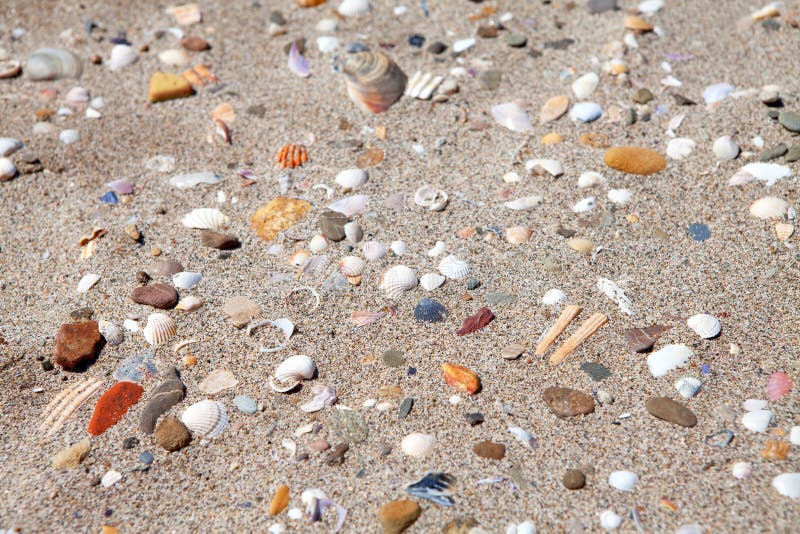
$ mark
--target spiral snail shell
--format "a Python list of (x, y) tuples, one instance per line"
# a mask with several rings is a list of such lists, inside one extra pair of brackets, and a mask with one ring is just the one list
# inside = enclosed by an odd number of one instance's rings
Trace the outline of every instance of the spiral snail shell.
[(382, 53), (378, 52), (359, 52), (349, 56), (342, 66), (342, 71), (345, 75), (348, 95), (364, 112), (379, 113), (385, 111), (401, 97), (404, 92), (407, 80), (407, 76), (395, 62)]

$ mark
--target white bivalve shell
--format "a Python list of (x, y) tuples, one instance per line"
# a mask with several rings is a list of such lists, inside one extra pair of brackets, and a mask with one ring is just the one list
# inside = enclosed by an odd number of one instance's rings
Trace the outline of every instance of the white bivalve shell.
[(624, 204), (628, 202), (632, 197), (632, 193), (630, 190), (622, 188), (624, 189), (610, 189), (607, 196), (610, 201), (615, 204)]
[(283, 382), (305, 380), (311, 379), (316, 371), (316, 366), (313, 360), (309, 357), (305, 355), (296, 355), (288, 358), (276, 368), (274, 375), (277, 380)]
[(101, 278), (98, 274), (90, 273), (81, 278), (77, 286), (77, 293), (84, 293), (91, 289)]
[(344, 0), (337, 8), (338, 13), (346, 17), (356, 17), (368, 12), (371, 8), (369, 0)]
[(712, 148), (713, 152), (718, 159), (724, 161), (736, 159), (740, 152), (740, 148), (732, 138), (731, 136), (722, 136), (715, 140)]
[(543, 200), (543, 196), (539, 195), (534, 195), (530, 196), (524, 197), (503, 203), (505, 207), (517, 211), (529, 210), (542, 204)]
[(117, 44), (112, 48), (108, 64), (110, 69), (114, 71), (121, 69), (134, 63), (138, 59), (136, 53), (132, 47), (124, 44)]
[(113, 323), (101, 319), (98, 323), (98, 329), (100, 333), (109, 345), (114, 346), (121, 344), (124, 340), (124, 334), (121, 328)]
[(153, 313), (148, 316), (147, 324), (142, 331), (144, 338), (151, 346), (156, 347), (163, 345), (173, 337), (177, 330), (176, 322), (170, 317), (163, 313)]
[(612, 487), (622, 491), (632, 491), (638, 481), (638, 477), (635, 473), (628, 471), (614, 471), (609, 475), (608, 482)]
[(400, 240), (392, 241), (389, 248), (394, 254), (398, 256), (402, 256), (408, 253), (409, 251), (408, 247), (405, 242)]
[(354, 256), (346, 256), (339, 261), (339, 271), (345, 276), (352, 277), (359, 276), (363, 273), (366, 263), (364, 259)]
[(197, 286), (202, 279), (202, 275), (200, 273), (183, 271), (175, 274), (172, 277), (173, 284), (180, 289), (191, 289)]
[(348, 241), (352, 244), (357, 244), (362, 240), (363, 236), (363, 229), (358, 222), (353, 221), (344, 225), (343, 229), (346, 237)]
[(794, 499), (800, 498), (800, 473), (785, 473), (775, 477), (772, 482), (773, 488), (779, 493), (784, 496)]
[(7, 157), (11, 155), (15, 152), (19, 150), (24, 146), (23, 142), (19, 140), (14, 138), (4, 137), (0, 137), (0, 157)]
[(692, 377), (682, 377), (675, 382), (674, 386), (681, 396), (687, 399), (696, 396), (701, 389), (702, 383), (699, 379)]
[(335, 178), (335, 182), (346, 191), (354, 190), (364, 185), (368, 180), (368, 175), (367, 171), (358, 168), (342, 170)]
[(468, 263), (464, 260), (454, 255), (448, 255), (439, 262), (438, 269), (441, 274), (450, 279), (460, 279), (470, 275), (470, 268)]
[(363, 248), (363, 252), (365, 257), (368, 261), (375, 261), (385, 256), (387, 251), (386, 247), (381, 243), (377, 241), (369, 241), (364, 244)]
[(384, 290), (388, 298), (397, 298), (405, 292), (413, 289), (418, 285), (418, 280), (415, 271), (404, 265), (397, 265), (387, 270), (383, 275), (380, 284), (380, 289)]
[(571, 87), (573, 92), (578, 100), (586, 100), (595, 90), (599, 83), (599, 77), (595, 72), (590, 72), (581, 76), (574, 81)]
[(677, 367), (681, 367), (686, 364), (693, 353), (685, 344), (672, 344), (664, 347), (648, 356), (647, 363), (649, 370), (654, 377), (661, 377)]
[(199, 297), (192, 295), (184, 297), (179, 301), (175, 307), (175, 309), (186, 311), (192, 311), (202, 306), (203, 302)]
[(738, 479), (745, 479), (749, 477), (752, 473), (752, 464), (748, 462), (741, 461), (733, 464), (732, 468), (731, 468), (733, 476)]
[(449, 197), (444, 191), (424, 185), (415, 192), (414, 201), (417, 205), (422, 207), (430, 211), (441, 211), (446, 207)]
[(701, 337), (707, 339), (715, 338), (721, 332), (721, 323), (717, 318), (709, 314), (697, 314), (687, 319), (687, 326)]
[(788, 207), (788, 203), (782, 199), (770, 196), (768, 197), (764, 197), (753, 202), (749, 209), (751, 215), (763, 219), (778, 218), (783, 216), (786, 212)]
[(561, 176), (564, 172), (563, 165), (558, 161), (554, 159), (533, 159), (526, 161), (525, 166), (527, 170), (532, 172), (535, 174), (541, 174), (544, 172), (554, 177)]
[(772, 411), (763, 409), (746, 412), (742, 417), (741, 420), (743, 426), (752, 432), (761, 433), (765, 431), (770, 423), (774, 414)]
[(218, 436), (224, 431), (227, 426), (228, 422), (226, 410), (223, 404), (219, 402), (207, 399), (198, 402), (188, 407), (182, 414), (180, 418), (186, 427), (190, 430), (192, 434), (201, 436), (208, 439), (212, 439)]
[(566, 296), (564, 292), (557, 288), (552, 288), (545, 293), (542, 298), (542, 304), (550, 306), (556, 305), (565, 300)]
[(677, 138), (669, 140), (666, 150), (666, 154), (673, 159), (682, 159), (689, 156), (695, 148), (696, 144), (692, 139), (686, 138)]
[(435, 437), (432, 435), (414, 432), (408, 435), (401, 440), (401, 450), (407, 455), (416, 458), (423, 458), (429, 455), (433, 449), (435, 442)]
[(198, 208), (193, 210), (182, 218), (183, 225), (189, 228), (211, 230), (220, 230), (229, 224), (229, 218), (216, 208)]
[(329, 245), (329, 240), (320, 234), (317, 234), (309, 241), (308, 246), (309, 250), (313, 253), (317, 254), (327, 249)]
[(444, 276), (438, 273), (427, 273), (422, 276), (419, 281), (421, 286), (428, 291), (432, 291), (441, 286), (446, 280)]
[(443, 253), (446, 249), (446, 243), (442, 241), (437, 241), (433, 247), (426, 252), (429, 257), (435, 257)]
[(622, 521), (622, 517), (611, 510), (604, 510), (600, 515), (600, 523), (602, 528), (607, 531), (615, 530), (621, 525)]

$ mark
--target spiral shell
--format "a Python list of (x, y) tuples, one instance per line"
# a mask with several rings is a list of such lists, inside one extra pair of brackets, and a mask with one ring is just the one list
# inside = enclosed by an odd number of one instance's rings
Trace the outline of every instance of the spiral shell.
[(279, 381), (284, 382), (307, 379), (311, 379), (316, 371), (316, 366), (313, 360), (309, 357), (305, 355), (296, 355), (287, 359), (278, 366), (274, 374), (275, 378)]
[(109, 345), (114, 346), (121, 344), (124, 339), (124, 335), (122, 329), (118, 326), (108, 321), (100, 320), (98, 323), (98, 329), (100, 333)]
[(53, 80), (63, 78), (79, 78), (82, 73), (82, 64), (79, 58), (75, 55), (65, 50), (52, 48), (44, 48), (33, 53), (26, 64), (25, 71), (31, 80)]
[(227, 414), (224, 405), (219, 402), (211, 400), (202, 400), (188, 407), (183, 413), (180, 418), (183, 423), (192, 433), (209, 439), (213, 439), (222, 433), (227, 426), (228, 422)]
[(161, 313), (153, 313), (148, 316), (147, 323), (142, 333), (146, 340), (151, 346), (156, 347), (160, 346), (164, 344), (175, 335), (177, 328), (176, 322), (172, 318), (165, 314)]
[(460, 279), (469, 275), (470, 271), (469, 264), (464, 260), (454, 255), (450, 255), (442, 259), (438, 267), (441, 274), (450, 279)]
[(387, 250), (385, 246), (381, 243), (377, 241), (369, 241), (364, 244), (363, 248), (363, 252), (365, 257), (368, 261), (375, 261), (381, 258), (386, 255)]
[(384, 273), (380, 284), (380, 288), (385, 291), (389, 298), (397, 298), (403, 293), (416, 287), (418, 281), (415, 271), (404, 265), (398, 265), (391, 268)]
[(214, 208), (198, 208), (193, 210), (182, 218), (182, 222), (184, 226), (195, 229), (214, 230), (219, 230), (225, 227), (229, 222), (229, 218), (219, 210)]
[(385, 111), (401, 97), (405, 89), (407, 77), (397, 64), (381, 52), (359, 52), (348, 57), (341, 69), (346, 77), (346, 84), (349, 97), (365, 112), (378, 113)]
[(359, 276), (361, 275), (367, 263), (361, 258), (354, 256), (348, 256), (343, 258), (339, 262), (339, 269), (342, 274), (348, 277)]

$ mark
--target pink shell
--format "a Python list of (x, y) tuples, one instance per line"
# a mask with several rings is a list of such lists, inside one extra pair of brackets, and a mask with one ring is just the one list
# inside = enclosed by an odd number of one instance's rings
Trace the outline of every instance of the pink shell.
[(782, 372), (775, 372), (770, 375), (767, 386), (768, 397), (770, 401), (776, 401), (780, 399), (792, 389), (792, 383), (790, 377), (786, 374)]

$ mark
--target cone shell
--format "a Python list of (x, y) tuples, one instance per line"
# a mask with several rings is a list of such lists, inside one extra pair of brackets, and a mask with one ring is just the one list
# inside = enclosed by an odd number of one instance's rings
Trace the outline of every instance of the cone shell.
[[(385, 111), (401, 97), (405, 89), (407, 77), (395, 62), (380, 52), (359, 52), (348, 57), (342, 67), (342, 71), (346, 76), (346, 84), (349, 97), (365, 112), (378, 113)], [(359, 1), (361, 0), (345, 0), (345, 3)]]
[(312, 378), (316, 370), (316, 366), (313, 360), (309, 357), (305, 355), (296, 355), (287, 359), (279, 365), (274, 374), (275, 378), (282, 382), (294, 381)]
[(460, 279), (469, 275), (470, 271), (469, 264), (464, 260), (454, 255), (449, 255), (442, 259), (438, 266), (438, 268), (441, 274), (450, 279)]
[(342, 274), (348, 277), (353, 277), (361, 275), (367, 263), (362, 259), (355, 256), (348, 256), (343, 258), (339, 262), (339, 269)]
[(403, 293), (416, 287), (418, 280), (415, 272), (407, 266), (402, 265), (398, 265), (391, 268), (384, 273), (379, 287), (384, 290), (389, 298), (397, 298)]
[(441, 286), (445, 282), (446, 278), (442, 275), (438, 273), (427, 273), (421, 277), (419, 281), (421, 286), (428, 291), (432, 291)]
[(79, 78), (82, 72), (82, 64), (79, 58), (70, 52), (64, 50), (52, 48), (44, 48), (33, 53), (30, 57), (25, 67), (25, 71), (31, 80), (53, 80), (63, 78)]
[(142, 331), (144, 337), (151, 346), (156, 347), (163, 345), (173, 337), (178, 329), (175, 321), (167, 315), (163, 313), (154, 313), (149, 315), (146, 326)]
[(210, 230), (220, 230), (229, 224), (229, 218), (219, 210), (214, 208), (198, 208), (193, 210), (182, 218), (182, 224), (188, 228)]
[(109, 345), (115, 346), (121, 344), (124, 339), (124, 335), (122, 329), (118, 326), (108, 321), (100, 320), (98, 323), (98, 329), (101, 334)]
[(365, 243), (363, 247), (363, 251), (365, 258), (369, 261), (375, 261), (381, 258), (386, 255), (387, 250), (385, 246), (381, 243), (377, 241), (370, 241)]
[(429, 455), (432, 450), (435, 443), (435, 437), (432, 435), (414, 432), (408, 435), (401, 441), (401, 450), (407, 455), (416, 458), (423, 458)]
[(227, 426), (228, 421), (226, 411), (224, 405), (218, 402), (210, 400), (203, 400), (192, 405), (185, 410), (180, 418), (183, 423), (192, 433), (209, 439), (213, 439), (222, 433)]

